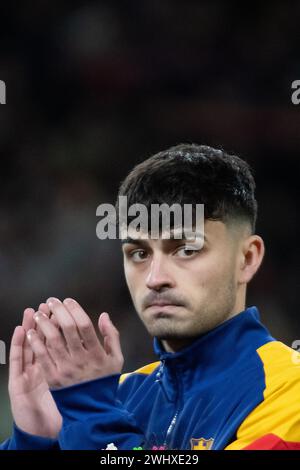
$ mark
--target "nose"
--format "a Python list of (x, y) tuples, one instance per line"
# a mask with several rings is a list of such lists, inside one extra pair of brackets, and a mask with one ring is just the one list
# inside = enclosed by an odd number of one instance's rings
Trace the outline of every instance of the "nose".
[(146, 286), (150, 289), (154, 290), (159, 291), (167, 287), (167, 288), (174, 287), (174, 280), (171, 274), (170, 267), (165, 257), (161, 256), (157, 256), (152, 259), (149, 273), (146, 280)]

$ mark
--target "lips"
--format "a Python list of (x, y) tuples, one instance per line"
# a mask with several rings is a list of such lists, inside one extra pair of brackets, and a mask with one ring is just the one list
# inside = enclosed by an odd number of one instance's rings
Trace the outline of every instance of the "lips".
[(181, 299), (179, 295), (177, 297), (174, 292), (174, 294), (165, 292), (166, 293), (160, 293), (151, 291), (146, 296), (142, 304), (142, 308), (145, 309), (152, 307), (163, 308), (170, 307), (186, 307), (187, 303), (182, 299)]
[(174, 306), (181, 306), (181, 305), (174, 303), (173, 303), (169, 301), (156, 301), (147, 305), (147, 308), (157, 306), (157, 307)]

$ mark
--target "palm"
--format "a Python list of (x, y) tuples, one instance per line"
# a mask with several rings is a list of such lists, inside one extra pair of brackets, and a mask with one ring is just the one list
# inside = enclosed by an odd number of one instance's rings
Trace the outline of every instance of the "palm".
[(48, 390), (48, 386), (44, 379), (42, 372), (38, 364), (32, 364), (27, 367), (22, 374), (17, 377), (14, 382), (14, 393), (20, 400), (24, 395), (27, 396), (29, 395), (33, 397), (38, 396), (39, 393), (43, 393)]
[(61, 427), (62, 419), (51, 394), (47, 383), (44, 378), (42, 370), (39, 364), (34, 362), (29, 349), (26, 345), (25, 334), (25, 330), (21, 327), (17, 327), (12, 340), (10, 360), (10, 368), (9, 389), (12, 411), (15, 422), (20, 429), (30, 434), (48, 437), (56, 437)]

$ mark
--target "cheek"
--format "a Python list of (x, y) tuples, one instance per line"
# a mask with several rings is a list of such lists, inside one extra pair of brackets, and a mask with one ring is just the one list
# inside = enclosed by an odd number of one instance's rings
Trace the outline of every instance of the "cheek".
[(195, 289), (196, 286), (208, 287), (212, 286), (213, 288), (217, 284), (223, 283), (224, 279), (228, 278), (228, 274), (232, 272), (233, 268), (232, 261), (228, 256), (224, 257), (221, 253), (217, 254), (216, 253), (212, 253), (204, 257), (192, 264), (182, 277), (182, 281), (186, 284), (189, 289)]
[(230, 285), (235, 272), (235, 267), (234, 262), (232, 256), (226, 255), (220, 252), (217, 256), (212, 257), (211, 262), (207, 264), (205, 272), (205, 281), (207, 284), (207, 286), (217, 290), (226, 286), (230, 283)]

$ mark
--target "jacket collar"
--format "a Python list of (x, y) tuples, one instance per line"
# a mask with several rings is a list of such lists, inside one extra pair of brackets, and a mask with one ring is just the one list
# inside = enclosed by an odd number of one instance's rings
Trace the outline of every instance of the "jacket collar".
[[(193, 377), (195, 377), (195, 369), (197, 369), (197, 377), (201, 376), (202, 380), (209, 379), (219, 373), (223, 373), (236, 362), (244, 360), (250, 352), (255, 350), (264, 344), (274, 339), (260, 321), (260, 315), (258, 309), (254, 306), (252, 306), (219, 325), (210, 331), (198, 337), (192, 344), (181, 350), (174, 353), (166, 352), (158, 339), (154, 337), (154, 350), (156, 354), (160, 358), (161, 364), (157, 374), (157, 380), (161, 382), (163, 375), (165, 385), (169, 382), (174, 385), (182, 378), (188, 386), (192, 385)], [(167, 387), (170, 390), (169, 384)]]

